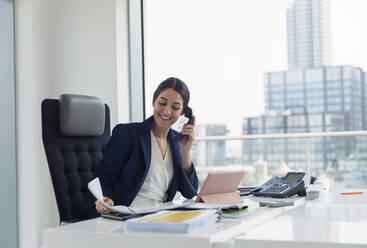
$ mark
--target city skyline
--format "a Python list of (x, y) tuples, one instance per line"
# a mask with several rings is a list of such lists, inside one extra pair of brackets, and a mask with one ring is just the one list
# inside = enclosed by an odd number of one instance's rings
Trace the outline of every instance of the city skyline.
[[(291, 58), (288, 71), (266, 72), (264, 80), (265, 113), (258, 117), (244, 119), (243, 134), (291, 133), (349, 131), (366, 130), (366, 89), (365, 72), (358, 67), (346, 66), (330, 66), (330, 39), (328, 38), (329, 22), (325, 19), (329, 14), (328, 0), (295, 0), (294, 4), (287, 11), (288, 57)], [(299, 169), (306, 168), (308, 161), (312, 160), (313, 168), (319, 173), (331, 168), (339, 170), (341, 162), (353, 160), (360, 168), (364, 168), (366, 161), (366, 144), (362, 137), (338, 138), (331, 137), (319, 139), (310, 139), (308, 145), (309, 155), (305, 155), (305, 141), (301, 139), (293, 139), (244, 141), (242, 147), (242, 159), (245, 163), (252, 164), (260, 159), (268, 162), (272, 168), (284, 161), (293, 169)], [(273, 112), (279, 115), (269, 114)], [(288, 111), (286, 115), (284, 111)]]
[[(151, 112), (151, 96), (154, 89), (160, 81), (166, 77), (174, 75), (182, 78), (187, 82), (192, 94), (191, 105), (197, 115), (198, 124), (225, 124), (230, 131), (228, 135), (235, 135), (240, 134), (242, 121), (245, 116), (259, 116), (264, 110), (263, 81), (264, 71), (280, 71), (287, 68), (286, 37), (286, 10), (293, 1), (238, 1), (230, 1), (230, 4), (224, 6), (221, 1), (180, 2), (176, 1), (155, 1), (147, 3), (146, 34), (146, 109), (147, 117)], [(362, 43), (367, 44), (367, 38), (359, 31), (365, 17), (362, 13), (366, 6), (365, 2), (353, 0), (349, 1), (330, 1), (331, 7), (331, 19), (333, 64), (349, 64), (367, 69), (367, 63), (365, 53), (366, 49)], [(202, 18), (203, 10), (206, 18)], [(232, 13), (228, 17), (225, 13)], [(211, 5), (210, 11), (206, 8)]]

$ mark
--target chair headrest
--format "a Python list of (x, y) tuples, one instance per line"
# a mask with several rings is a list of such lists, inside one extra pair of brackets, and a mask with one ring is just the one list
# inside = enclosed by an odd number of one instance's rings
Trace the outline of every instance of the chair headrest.
[(61, 94), (59, 101), (59, 112), (60, 116), (59, 120), (61, 134), (67, 136), (99, 136), (103, 134), (105, 127), (105, 107), (103, 102), (99, 98), (91, 96), (76, 95), (68, 94)]

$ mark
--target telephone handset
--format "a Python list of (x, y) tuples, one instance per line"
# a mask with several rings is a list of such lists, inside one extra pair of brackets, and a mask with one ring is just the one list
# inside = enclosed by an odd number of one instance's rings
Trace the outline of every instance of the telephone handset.
[[(191, 190), (195, 195), (197, 195), (197, 191), (196, 190), (192, 185), (188, 178), (184, 169), (181, 165), (180, 167), (181, 171), (183, 175), (184, 180), (186, 184)], [(191, 108), (187, 106), (186, 106), (184, 110), (184, 116), (188, 118), (189, 119), (187, 123), (186, 124), (192, 125), (193, 123), (193, 112)], [(186, 136), (180, 133), (175, 137), (176, 142), (177, 141)], [(178, 158), (181, 160), (180, 152), (178, 150)]]
[[(191, 108), (187, 106), (186, 106), (184, 110), (184, 116), (188, 118), (189, 119), (187, 123), (186, 124), (192, 125), (193, 123), (193, 112)], [(184, 137), (186, 135), (184, 135), (180, 133), (176, 136), (176, 138), (174, 139), (178, 140)]]
[(276, 177), (269, 180), (265, 183), (252, 191), (252, 194), (256, 196), (269, 196), (281, 198), (293, 196), (293, 195), (306, 196), (306, 192), (304, 183), (303, 178), (306, 174), (303, 172), (288, 172), (285, 176), (280, 178)]

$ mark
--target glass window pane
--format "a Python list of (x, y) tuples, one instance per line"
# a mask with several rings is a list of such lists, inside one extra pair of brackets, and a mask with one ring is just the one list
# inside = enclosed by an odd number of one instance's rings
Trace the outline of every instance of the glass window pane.
[(291, 84), (294, 83), (299, 83), (303, 82), (303, 71), (301, 70), (291, 70), (293, 71), (288, 71), (286, 74), (287, 83)]
[[(348, 40), (356, 41), (361, 40), (359, 22), (351, 19), (345, 24), (344, 8), (340, 8), (342, 2), (345, 7), (351, 7), (348, 1), (333, 1), (335, 8), (329, 10), (327, 6), (317, 7), (317, 4), (324, 1), (311, 1), (318, 13), (310, 13), (305, 1), (284, 0), (276, 1), (261, 0), (255, 1), (231, 0), (184, 0), (144, 0), (144, 45), (146, 118), (152, 114), (152, 95), (158, 84), (165, 79), (172, 76), (180, 78), (187, 83), (191, 93), (190, 104), (197, 118), (197, 127), (206, 131), (210, 126), (222, 127), (229, 132), (216, 132), (220, 135), (265, 134), (291, 132), (304, 132), (307, 124), (310, 131), (315, 132), (343, 130), (354, 131), (366, 126), (366, 113), (362, 110), (367, 108), (367, 89), (363, 70), (367, 68), (365, 58), (367, 41), (357, 49), (348, 44), (344, 38), (347, 33)], [(298, 140), (291, 143), (296, 152), (302, 149), (303, 153), (286, 154), (285, 150), (289, 147), (286, 140), (257, 140), (255, 141), (242, 141), (235, 145), (228, 141), (222, 143), (218, 142), (206, 151), (214, 153), (220, 148), (221, 162), (229, 164), (233, 162), (253, 164), (258, 160), (263, 160), (268, 164), (269, 170), (274, 169), (283, 161), (288, 160), (290, 168), (302, 166), (304, 158), (304, 140)], [(355, 149), (367, 151), (366, 144), (349, 143), (348, 150), (335, 150), (340, 144), (332, 139), (319, 138), (314, 140), (311, 150), (315, 151), (313, 165), (321, 171), (329, 166), (335, 166), (329, 171), (338, 171), (338, 154), (354, 153), (355, 157), (365, 159), (358, 162), (363, 170), (367, 163), (367, 154), (363, 154)], [(324, 29), (333, 33), (332, 43), (337, 49), (321, 41), (329, 35), (321, 31)], [(322, 21), (312, 21), (313, 31), (309, 32), (309, 18), (322, 16)], [(209, 154), (204, 156), (201, 164), (214, 163), (220, 160), (209, 160)], [(292, 6), (297, 6), (297, 13), (285, 15)], [(328, 24), (327, 17), (333, 14), (334, 26)], [(298, 112), (284, 113), (289, 109), (298, 105)], [(209, 133), (201, 131), (196, 137), (203, 137)], [(349, 34), (354, 29), (358, 30), (355, 36)], [(367, 15), (362, 15), (363, 21), (367, 24)], [(288, 20), (297, 20), (295, 26)], [(339, 33), (338, 39), (334, 39), (334, 33)], [(201, 154), (197, 148), (195, 157)], [(324, 161), (327, 156), (334, 160)], [(201, 146), (212, 144), (203, 142)], [(365, 5), (359, 5), (363, 10)]]
[(317, 68), (319, 69), (307, 69), (306, 72), (306, 82), (322, 82), (323, 80), (323, 69), (321, 68)]
[(351, 79), (352, 77), (352, 72), (351, 67), (347, 66), (346, 66), (344, 67), (343, 68), (343, 78), (346, 79)]
[(353, 68), (352, 73), (352, 79), (353, 79), (359, 82), (361, 79), (361, 70), (358, 68)]
[(327, 68), (326, 69), (326, 80), (340, 80), (340, 67), (329, 67)]
[(271, 84), (276, 85), (282, 85), (284, 83), (284, 79), (283, 74), (282, 72), (276, 72), (271, 74), (271, 79), (270, 77)]

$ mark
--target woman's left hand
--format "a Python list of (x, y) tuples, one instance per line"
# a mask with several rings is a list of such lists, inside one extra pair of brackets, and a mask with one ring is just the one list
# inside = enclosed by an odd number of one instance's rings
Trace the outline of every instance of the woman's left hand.
[(187, 124), (184, 125), (182, 131), (181, 129), (181, 134), (185, 135), (184, 137), (179, 140), (180, 150), (183, 166), (186, 172), (189, 173), (191, 170), (191, 161), (190, 150), (193, 142), (195, 138), (195, 132), (196, 118), (197, 117), (193, 116), (193, 122), (191, 125)]

